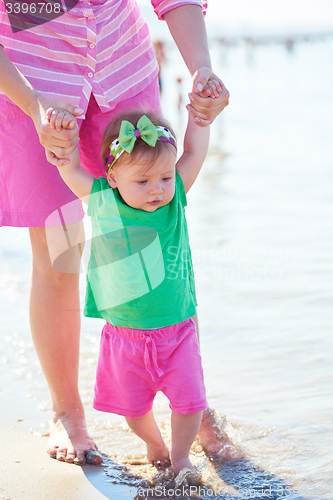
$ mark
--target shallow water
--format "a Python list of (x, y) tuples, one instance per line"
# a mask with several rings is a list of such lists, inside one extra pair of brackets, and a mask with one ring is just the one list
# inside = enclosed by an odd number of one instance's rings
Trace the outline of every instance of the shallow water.
[[(271, 498), (281, 497), (314, 499), (333, 498), (333, 469), (332, 460), (333, 432), (332, 356), (333, 348), (333, 309), (332, 304), (333, 252), (333, 148), (332, 143), (333, 121), (333, 42), (296, 44), (293, 52), (287, 52), (283, 46), (262, 46), (250, 50), (243, 44), (223, 50), (217, 43), (212, 45), (214, 62), (231, 93), (230, 105), (213, 126), (210, 152), (200, 177), (188, 196), (187, 216), (195, 267), (201, 331), (201, 347), (209, 402), (220, 414), (224, 414), (250, 452), (250, 460), (242, 463), (207, 464), (204, 468), (204, 489), (199, 494), (200, 498), (211, 496), (228, 499), (244, 497)], [(36, 403), (46, 424), (50, 408), (50, 399), (30, 338), (28, 322), (28, 296), (31, 259), (27, 229), (0, 228), (0, 312), (1, 322), (0, 345), (0, 377), (3, 394), (16, 393), (21, 387)], [(90, 430), (100, 449), (110, 457), (105, 470), (111, 482), (139, 486), (156, 474), (149, 465), (129, 465), (126, 475), (114, 464), (145, 456), (140, 440), (129, 432), (122, 418), (92, 410), (91, 405), (99, 339), (102, 321), (84, 318), (82, 328), (80, 372), (80, 387)], [(185, 117), (177, 115), (175, 94), (179, 94), (174, 78), (183, 76), (176, 55), (171, 51), (165, 70), (163, 102), (170, 118), (180, 129)], [(167, 401), (160, 394), (154, 402), (157, 418), (165, 435), (169, 434), (169, 413)], [(193, 448), (193, 460), (197, 465), (206, 458), (198, 446)], [(36, 424), (34, 430), (43, 434), (47, 428)], [(82, 277), (82, 305), (84, 293), (84, 281)], [(183, 89), (185, 99), (186, 77)]]

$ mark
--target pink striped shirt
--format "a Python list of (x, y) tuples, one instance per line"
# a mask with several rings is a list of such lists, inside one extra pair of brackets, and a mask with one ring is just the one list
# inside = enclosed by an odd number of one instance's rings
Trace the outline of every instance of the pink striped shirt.
[[(40, 93), (51, 99), (58, 99), (79, 106), (86, 111), (91, 93), (93, 93), (101, 110), (106, 112), (115, 107), (118, 103), (139, 93), (151, 83), (158, 73), (158, 67), (147, 26), (135, 0), (80, 0), (74, 8), (56, 19), (30, 29), (13, 33), (5, 9), (4, 3), (0, 1), (0, 40), (12, 62)], [(168, 11), (185, 4), (203, 5), (201, 0), (150, 0), (159, 19)], [(5, 95), (0, 93), (0, 97), (9, 100)]]

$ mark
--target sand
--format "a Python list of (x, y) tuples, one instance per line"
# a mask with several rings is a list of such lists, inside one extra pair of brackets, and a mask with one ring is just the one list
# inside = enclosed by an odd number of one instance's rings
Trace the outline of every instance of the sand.
[(48, 438), (39, 436), (31, 433), (29, 426), (34, 420), (36, 413), (33, 402), (13, 394), (5, 394), (0, 391), (0, 500), (45, 500), (49, 498), (53, 500), (102, 500), (108, 499), (117, 500), (132, 499), (128, 490), (124, 493), (123, 486), (111, 484), (103, 471), (103, 466), (94, 466), (86, 465), (82, 467), (71, 464), (67, 464), (50, 458), (46, 452)]
[(122, 486), (116, 486), (108, 482), (102, 467), (91, 466), (87, 465), (83, 467), (62, 463), (50, 458), (46, 452), (47, 438), (35, 436), (19, 423), (0, 420), (0, 440), (1, 444), (0, 455), (1, 466), (0, 495), (0, 500), (44, 500), (48, 498), (55, 500), (81, 500), (124, 499)]

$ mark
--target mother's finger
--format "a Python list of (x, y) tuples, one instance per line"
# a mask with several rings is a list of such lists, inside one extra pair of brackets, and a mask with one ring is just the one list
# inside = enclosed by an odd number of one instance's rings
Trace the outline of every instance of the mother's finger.
[[(218, 83), (219, 91), (222, 91), (223, 84), (220, 78), (215, 74), (213, 72), (210, 68), (206, 67), (202, 67), (197, 70), (194, 74), (192, 80), (193, 84), (192, 85), (192, 91), (201, 94), (204, 90), (210, 79), (211, 80), (216, 80)], [(202, 97), (207, 97), (206, 95)]]

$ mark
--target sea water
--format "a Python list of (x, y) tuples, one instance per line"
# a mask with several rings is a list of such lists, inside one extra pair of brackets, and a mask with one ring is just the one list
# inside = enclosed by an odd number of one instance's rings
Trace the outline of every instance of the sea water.
[[(288, 50), (281, 44), (252, 45), (240, 42), (229, 47), (216, 40), (211, 43), (214, 66), (231, 93), (230, 105), (213, 124), (210, 151), (198, 180), (188, 195), (187, 216), (196, 277), (201, 350), (209, 403), (224, 419), (225, 428), (234, 440), (240, 440), (249, 450), (250, 460), (239, 463), (204, 463), (205, 455), (196, 444), (191, 452), (194, 463), (203, 465), (205, 490), (195, 492), (201, 499), (208, 495), (218, 498), (293, 498), (316, 499), (333, 498), (333, 468), (332, 464), (333, 424), (332, 364), (333, 332), (332, 282), (333, 278), (333, 66), (333, 42), (329, 40), (301, 43)], [(26, 398), (40, 410), (40, 421), (33, 424), (33, 430), (41, 434), (46, 432), (51, 405), (49, 393), (31, 342), (28, 319), (28, 300), (31, 260), (28, 229), (0, 228), (0, 365), (1, 397), (21, 393), (22, 408), (2, 407), (1, 416), (23, 418)], [(80, 388), (90, 431), (101, 451), (110, 457), (105, 469), (107, 480), (129, 486), (147, 486), (156, 476), (152, 467), (144, 463), (144, 449), (140, 440), (131, 433), (121, 417), (95, 411), (91, 406), (102, 321), (84, 318), (82, 324), (80, 370)], [(185, 113), (178, 111), (178, 101), (187, 102), (188, 80), (175, 51), (166, 45), (167, 60), (162, 71), (163, 83), (162, 101), (168, 117), (182, 134), (186, 118)], [(154, 409), (163, 434), (168, 440), (170, 424), (168, 404), (164, 396), (158, 394)], [(81, 307), (84, 303), (84, 276), (81, 276)]]

